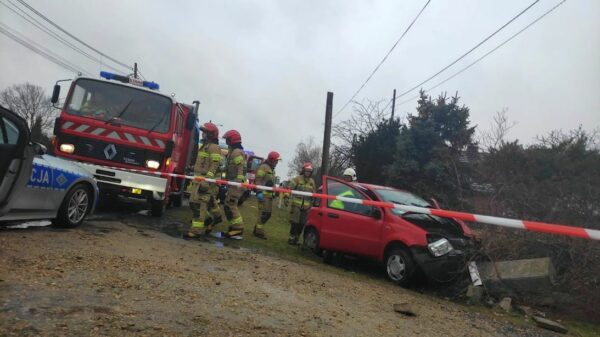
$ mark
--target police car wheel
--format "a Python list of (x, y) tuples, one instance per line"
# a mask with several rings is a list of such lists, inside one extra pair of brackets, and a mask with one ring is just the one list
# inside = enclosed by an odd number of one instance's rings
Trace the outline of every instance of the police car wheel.
[(91, 208), (92, 202), (92, 194), (87, 186), (79, 184), (73, 187), (67, 194), (62, 203), (57, 215), (57, 217), (53, 222), (53, 226), (60, 227), (71, 228), (80, 225)]

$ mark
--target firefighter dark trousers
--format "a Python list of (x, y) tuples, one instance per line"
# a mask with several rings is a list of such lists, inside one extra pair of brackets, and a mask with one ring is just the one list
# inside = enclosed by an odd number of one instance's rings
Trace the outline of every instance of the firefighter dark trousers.
[(237, 187), (233, 186), (229, 186), (225, 199), (225, 203), (224, 207), (225, 215), (229, 223), (229, 234), (234, 235), (240, 235), (243, 231), (243, 219), (240, 212), (238, 208), (238, 202), (244, 191), (242, 188)]
[(259, 237), (264, 238), (266, 237), (266, 233), (264, 227), (268, 220), (270, 219), (272, 212), (273, 197), (271, 192), (263, 192), (263, 201), (258, 203), (258, 219), (254, 229), (254, 234)]
[(297, 243), (301, 235), (307, 220), (308, 212), (308, 208), (304, 208), (294, 204), (292, 204), (290, 215), (290, 235), (289, 242)]
[(207, 229), (210, 230), (210, 225), (207, 220), (208, 219), (212, 220), (221, 218), (221, 212), (216, 197), (218, 193), (218, 186), (213, 184), (209, 184), (205, 182), (197, 183), (199, 182), (193, 182), (190, 200), (190, 207), (192, 211), (192, 217), (190, 233), (199, 234)]

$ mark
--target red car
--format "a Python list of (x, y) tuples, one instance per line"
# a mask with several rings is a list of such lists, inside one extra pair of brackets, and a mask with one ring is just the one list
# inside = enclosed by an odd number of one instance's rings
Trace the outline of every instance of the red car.
[[(420, 268), (430, 280), (448, 281), (465, 267), (468, 253), (474, 246), (474, 240), (470, 229), (461, 220), (442, 218), (430, 215), (401, 211), (397, 209), (383, 208), (333, 200), (317, 199), (310, 211), (304, 234), (304, 246), (318, 254), (323, 254), (324, 259), (330, 259), (333, 252), (337, 252), (373, 258), (383, 263), (390, 279), (399, 285), (407, 285)], [(355, 182), (351, 183), (325, 176), (323, 182), (323, 193), (345, 197), (388, 202), (424, 207), (435, 207), (425, 200), (409, 192), (392, 188)]]

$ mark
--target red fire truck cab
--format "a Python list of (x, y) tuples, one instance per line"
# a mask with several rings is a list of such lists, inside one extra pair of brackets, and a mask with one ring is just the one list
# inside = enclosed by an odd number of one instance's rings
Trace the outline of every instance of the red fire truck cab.
[[(134, 171), (141, 170), (164, 173), (185, 174), (186, 168), (193, 165), (197, 151), (199, 132), (197, 125), (197, 106), (179, 103), (173, 97), (158, 92), (159, 84), (101, 71), (101, 79), (82, 77), (73, 79), (59, 117), (55, 120), (53, 145), (55, 155), (78, 162), (95, 176), (102, 196), (107, 197), (120, 195), (131, 198), (144, 199), (150, 203), (152, 216), (161, 216), (169, 202), (177, 207), (181, 205), (186, 180), (166, 175), (154, 175)], [(58, 102), (60, 87), (57, 81), (52, 96), (52, 103)]]

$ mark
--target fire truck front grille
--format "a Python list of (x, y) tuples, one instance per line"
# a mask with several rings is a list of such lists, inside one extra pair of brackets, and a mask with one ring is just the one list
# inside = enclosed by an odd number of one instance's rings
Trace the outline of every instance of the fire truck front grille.
[(117, 184), (121, 183), (121, 179), (107, 177), (98, 175), (94, 175), (95, 178), (99, 181), (104, 181), (113, 183), (117, 183)]
[(137, 166), (144, 167), (147, 160), (154, 160), (162, 162), (164, 154), (156, 152), (99, 140), (71, 136), (63, 134), (59, 136), (60, 143), (69, 143), (75, 145), (74, 155), (118, 163)]

